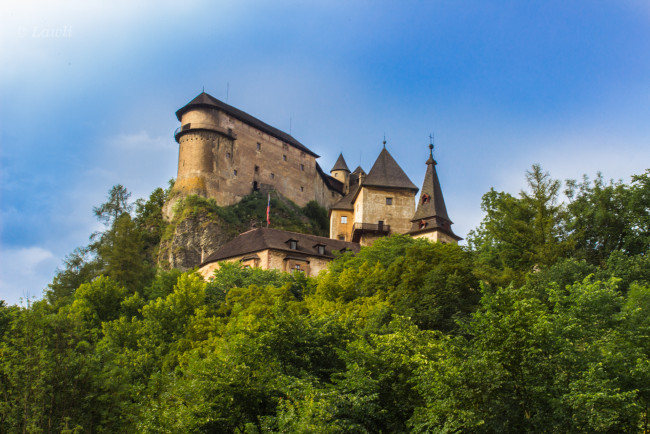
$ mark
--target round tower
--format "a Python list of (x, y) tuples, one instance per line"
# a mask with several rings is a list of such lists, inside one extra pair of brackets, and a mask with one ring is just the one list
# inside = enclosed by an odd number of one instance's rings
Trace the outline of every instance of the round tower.
[(173, 190), (183, 196), (195, 194), (207, 197), (218, 197), (221, 169), (228, 159), (232, 160), (234, 149), (234, 135), (231, 130), (221, 126), (220, 112), (212, 97), (205, 93), (202, 93), (185, 106), (177, 111), (176, 115), (181, 125), (175, 132), (174, 136), (179, 145), (178, 173)]

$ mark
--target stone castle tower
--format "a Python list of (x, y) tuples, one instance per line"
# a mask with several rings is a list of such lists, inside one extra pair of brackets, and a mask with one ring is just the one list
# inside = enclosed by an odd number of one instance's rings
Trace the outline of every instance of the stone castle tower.
[[(178, 171), (172, 197), (176, 199), (192, 194), (215, 199), (218, 204), (224, 206), (234, 204), (255, 190), (275, 190), (301, 206), (313, 200), (327, 208), (343, 196), (343, 183), (323, 172), (316, 161), (318, 156), (290, 135), (271, 126), (203, 92), (175, 113), (181, 125), (173, 134), (179, 145)], [(171, 209), (172, 203), (166, 209)]]

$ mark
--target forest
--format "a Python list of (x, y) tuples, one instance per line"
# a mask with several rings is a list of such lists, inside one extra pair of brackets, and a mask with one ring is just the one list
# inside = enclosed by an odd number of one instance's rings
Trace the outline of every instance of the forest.
[[(0, 304), (0, 432), (30, 433), (203, 432), (207, 433), (316, 432), (328, 433), (429, 432), (515, 433), (532, 432), (650, 432), (650, 168), (627, 183), (602, 178), (560, 181), (535, 164), (526, 174), (527, 187), (517, 194), (490, 190), (482, 198), (483, 222), (467, 236), (467, 246), (436, 244), (399, 235), (383, 238), (356, 254), (341, 254), (317, 277), (225, 264), (206, 282), (194, 270), (182, 271), (159, 262), (158, 250), (173, 223), (163, 220), (162, 208), (172, 189), (156, 189), (149, 198), (131, 201), (127, 188), (117, 184), (93, 211), (105, 229), (91, 236), (89, 244), (70, 253), (39, 300), (28, 300), (21, 305)], [(225, 225), (264, 219), (266, 197), (251, 196), (234, 207), (221, 208), (205, 198), (190, 197), (179, 203), (176, 215), (209, 213)], [(279, 215), (271, 218), (288, 229), (324, 231), (328, 223), (325, 211), (310, 203), (299, 218)], [(276, 213), (282, 211), (281, 203), (271, 204)]]

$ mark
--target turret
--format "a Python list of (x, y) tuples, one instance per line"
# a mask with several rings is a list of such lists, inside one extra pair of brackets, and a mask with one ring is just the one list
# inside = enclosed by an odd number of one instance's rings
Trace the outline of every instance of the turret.
[(344, 187), (343, 195), (349, 193), (350, 181), (350, 171), (341, 152), (335, 164), (330, 172), (331, 176), (343, 183)]

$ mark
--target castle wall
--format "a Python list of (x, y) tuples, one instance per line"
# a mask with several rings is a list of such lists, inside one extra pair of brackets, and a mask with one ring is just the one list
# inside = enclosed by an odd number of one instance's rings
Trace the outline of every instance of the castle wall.
[[(303, 259), (299, 259), (285, 252), (268, 249), (256, 253), (238, 256), (223, 261), (228, 263), (241, 262), (245, 266), (258, 267), (266, 270), (271, 269), (275, 269), (286, 272), (291, 272), (295, 270), (296, 265), (300, 265), (300, 270), (304, 272), (307, 276), (315, 276), (327, 267), (330, 260), (325, 258), (317, 257), (307, 257)], [(197, 272), (202, 276), (204, 280), (209, 280), (220, 267), (219, 262), (212, 262), (201, 267)], [(241, 260), (257, 255), (258, 259)]]
[(330, 191), (317, 173), (315, 157), (251, 126), (221, 111), (210, 108), (199, 107), (188, 111), (183, 114), (181, 122), (183, 126), (189, 124), (189, 131), (182, 133), (179, 142), (179, 162), (176, 191), (186, 194), (198, 194), (215, 199), (219, 205), (233, 205), (257, 188), (272, 188), (302, 207), (311, 200), (316, 200), (322, 205), (327, 207), (340, 196)]
[[(332, 210), (330, 217), (330, 238), (335, 239), (340, 239), (340, 236), (343, 236), (345, 241), (352, 241), (352, 229), (354, 222), (354, 212), (345, 210)], [(345, 217), (347, 222), (345, 223), (342, 222), (342, 217)]]
[[(391, 233), (403, 234), (410, 230), (411, 224), (411, 220), (415, 211), (415, 193), (411, 191), (372, 188), (362, 187), (360, 193), (355, 202), (355, 222), (359, 222), (376, 224), (380, 221), (383, 221), (385, 225), (390, 225)], [(392, 204), (388, 205), (387, 198), (392, 199)]]
[(457, 244), (458, 242), (457, 240), (444, 233), (440, 231), (432, 231), (430, 232), (421, 233), (412, 235), (412, 238), (423, 238), (433, 242), (438, 242), (450, 244)]

